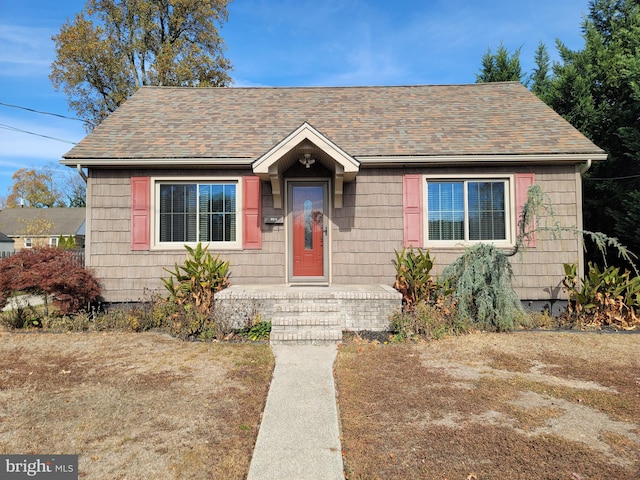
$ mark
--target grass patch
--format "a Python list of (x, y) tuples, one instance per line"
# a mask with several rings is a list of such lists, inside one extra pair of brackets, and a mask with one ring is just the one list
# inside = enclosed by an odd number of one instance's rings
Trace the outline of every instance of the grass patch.
[(148, 333), (78, 333), (56, 334), (26, 333), (0, 333), (0, 367), (3, 372), (0, 382), (0, 408), (6, 421), (0, 422), (0, 453), (38, 453), (79, 454), (80, 477), (86, 479), (162, 478), (171, 479), (246, 478), (275, 361), (268, 345), (183, 342), (162, 334)]
[(640, 358), (640, 335), (609, 335), (586, 333), (519, 332), (512, 334), (475, 334), (418, 344), (345, 344), (340, 348), (335, 367), (342, 426), (345, 467), (348, 479), (461, 478), (503, 478), (518, 479), (541, 478), (593, 479), (600, 478), (635, 479), (640, 468), (640, 411), (636, 408), (640, 397)]

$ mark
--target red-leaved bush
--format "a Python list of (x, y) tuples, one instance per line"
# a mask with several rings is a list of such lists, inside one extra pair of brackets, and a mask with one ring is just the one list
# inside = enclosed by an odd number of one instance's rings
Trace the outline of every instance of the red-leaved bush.
[(43, 247), (22, 250), (10, 257), (0, 260), (0, 308), (4, 306), (11, 295), (18, 292), (36, 295), (45, 295), (52, 300), (60, 314), (69, 314), (80, 310), (88, 305), (92, 301), (96, 300), (100, 294), (100, 285), (91, 272), (79, 265), (72, 252), (58, 248)]

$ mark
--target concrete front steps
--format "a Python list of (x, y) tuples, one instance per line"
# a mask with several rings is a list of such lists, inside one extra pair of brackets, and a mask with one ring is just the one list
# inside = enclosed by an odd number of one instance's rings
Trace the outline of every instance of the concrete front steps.
[(343, 329), (339, 304), (326, 302), (327, 299), (314, 298), (312, 302), (308, 300), (283, 302), (275, 305), (274, 311), (271, 318), (272, 323), (270, 339), (271, 344), (315, 344), (338, 343), (342, 340)]
[(216, 294), (216, 301), (234, 307), (238, 311), (238, 305), (245, 304), (245, 310), (261, 314), (262, 320), (271, 321), (271, 344), (333, 344), (342, 342), (342, 331), (385, 331), (389, 329), (389, 315), (401, 308), (402, 298), (401, 294), (390, 287), (383, 285), (288, 286), (258, 285), (244, 286), (240, 285), (231, 287)]

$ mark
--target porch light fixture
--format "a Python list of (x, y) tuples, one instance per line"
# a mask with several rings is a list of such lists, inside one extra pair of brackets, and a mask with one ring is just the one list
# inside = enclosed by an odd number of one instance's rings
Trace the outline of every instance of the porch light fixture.
[(312, 157), (311, 153), (304, 153), (304, 157), (299, 159), (299, 162), (303, 165), (308, 169), (312, 165), (314, 164), (316, 160), (312, 158), (310, 157)]

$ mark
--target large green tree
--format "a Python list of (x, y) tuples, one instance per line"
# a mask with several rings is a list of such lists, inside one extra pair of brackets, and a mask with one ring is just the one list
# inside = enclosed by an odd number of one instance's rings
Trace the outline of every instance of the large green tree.
[(530, 77), (531, 85), (531, 91), (536, 94), (540, 98), (545, 100), (549, 94), (549, 91), (551, 87), (551, 62), (547, 47), (543, 42), (539, 42), (534, 57), (535, 66)]
[(520, 56), (521, 48), (516, 49), (513, 53), (510, 53), (505, 46), (501, 43), (494, 54), (490, 47), (481, 59), (481, 69), (480, 73), (476, 75), (476, 83), (508, 81), (518, 81), (522, 82), (524, 78), (520, 62)]
[(549, 93), (545, 99), (553, 108), (609, 154), (608, 160), (594, 165), (585, 177), (584, 183), (585, 213), (585, 228), (592, 231), (600, 231), (618, 239), (636, 253), (640, 254), (640, 2), (636, 0), (592, 0), (589, 5), (589, 12), (583, 23), (584, 50), (572, 51), (559, 41), (558, 46), (561, 61), (556, 63)]
[(92, 126), (97, 125), (120, 105), (139, 87), (145, 85), (196, 86), (224, 86), (230, 83), (230, 61), (224, 57), (225, 46), (217, 28), (227, 20), (227, 0), (88, 0), (85, 7), (72, 22), (66, 22), (54, 37), (56, 54), (50, 78), (55, 88), (64, 90), (73, 111)]

